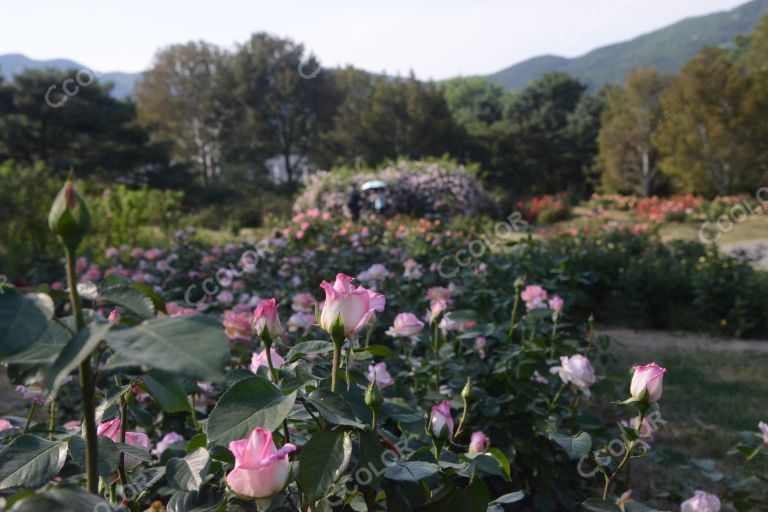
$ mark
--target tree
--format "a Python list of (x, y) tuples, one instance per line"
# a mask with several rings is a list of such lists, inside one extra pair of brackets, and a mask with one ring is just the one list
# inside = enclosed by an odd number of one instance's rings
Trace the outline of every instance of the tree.
[(193, 169), (205, 182), (216, 181), (222, 174), (222, 143), (223, 120), (219, 97), (222, 90), (220, 86), (220, 73), (225, 61), (225, 55), (219, 48), (211, 44), (200, 41), (170, 46), (157, 52), (151, 69), (144, 73), (136, 86), (135, 93), (137, 98), (139, 118), (142, 124), (151, 129), (154, 140), (170, 144), (173, 160)]
[(488, 125), (492, 124), (500, 120), (506, 107), (514, 95), (505, 92), (502, 86), (493, 83), (482, 77), (459, 77), (442, 82), (440, 86), (449, 108), (457, 124), (465, 126), (472, 123), (482, 123)]
[(311, 152), (323, 123), (330, 122), (329, 101), (331, 92), (329, 78), (313, 55), (305, 56), (304, 47), (288, 39), (276, 38), (264, 33), (253, 34), (249, 41), (239, 47), (229, 61), (226, 72), (225, 85), (231, 95), (226, 104), (228, 127), (227, 137), (228, 145), (227, 159), (242, 165), (261, 165), (265, 159), (278, 154), (283, 158), (289, 186), (295, 181), (295, 162), (291, 159), (295, 154), (305, 158)]
[[(754, 88), (751, 78), (739, 63), (731, 60), (722, 49), (706, 48), (684, 66), (681, 72), (662, 93), (661, 102), (665, 117), (651, 137), (660, 154), (659, 166), (678, 191), (711, 195), (716, 194), (723, 195), (750, 190), (759, 180), (755, 173), (766, 166), (755, 144), (754, 129), (765, 133), (765, 112), (755, 111), (748, 99)], [(684, 101), (684, 109), (678, 106)]]
[(602, 184), (606, 190), (627, 193), (639, 193), (647, 197), (652, 193), (657, 173), (657, 152), (651, 141), (652, 134), (665, 115), (674, 115), (674, 111), (662, 112), (660, 97), (666, 81), (659, 76), (653, 68), (638, 68), (629, 74), (624, 88), (613, 86), (606, 91), (606, 107), (601, 117), (602, 125), (599, 136), (599, 157), (603, 169)]

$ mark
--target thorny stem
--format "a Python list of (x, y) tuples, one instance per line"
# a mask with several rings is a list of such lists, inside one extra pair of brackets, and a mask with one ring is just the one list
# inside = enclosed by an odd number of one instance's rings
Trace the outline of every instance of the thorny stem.
[[(98, 466), (97, 437), (95, 421), (94, 386), (89, 354), (81, 363), (79, 369), (80, 384), (83, 400), (84, 424), (86, 451), (86, 470), (87, 490), (94, 494), (98, 494)], [(71, 306), (75, 321), (75, 325), (78, 332), (84, 328), (84, 322), (80, 300), (77, 290), (77, 284), (75, 272), (75, 253), (65, 246), (66, 267)]]

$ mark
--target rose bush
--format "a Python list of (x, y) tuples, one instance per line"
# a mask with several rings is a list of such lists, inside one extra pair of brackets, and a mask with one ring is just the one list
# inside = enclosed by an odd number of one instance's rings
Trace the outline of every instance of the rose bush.
[[(428, 510), (473, 511), (654, 510), (638, 503), (627, 468), (649, 450), (660, 407), (664, 370), (653, 363), (636, 367), (634, 379), (623, 382), (622, 422), (608, 426), (583, 405), (610, 399), (610, 383), (596, 373), (590, 361), (602, 357), (609, 342), (571, 314), (579, 290), (569, 278), (531, 280), (532, 253), (489, 255), (483, 267), (469, 268), (447, 280), (434, 270), (441, 256), (464, 246), (471, 238), (424, 220), (408, 228), (388, 222), (338, 225), (320, 211), (305, 214), (299, 234), (292, 226), (258, 243), (206, 248), (180, 233), (171, 249), (117, 251), (110, 267), (93, 269), (77, 259), (78, 242), (87, 243), (86, 206), (67, 183), (51, 215), (51, 224), (66, 244), (67, 285), (43, 285), (31, 292), (8, 288), (0, 296), (0, 358), (30, 404), (26, 419), (11, 417), (0, 420), (0, 492), (11, 510), (166, 510), (202, 512), (208, 510)], [(758, 510), (759, 502), (735, 495), (721, 496), (744, 510)], [(738, 449), (757, 457), (761, 449), (747, 445)], [(623, 451), (616, 458), (613, 439), (618, 439)]]

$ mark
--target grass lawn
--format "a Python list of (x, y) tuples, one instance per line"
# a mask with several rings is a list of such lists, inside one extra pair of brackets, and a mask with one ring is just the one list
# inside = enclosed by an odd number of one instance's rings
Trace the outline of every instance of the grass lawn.
[[(664, 393), (660, 404), (662, 416), (669, 423), (659, 432), (653, 449), (661, 453), (677, 452), (694, 459), (714, 459), (717, 463), (717, 471), (730, 475), (740, 471), (744, 458), (740, 455), (726, 455), (729, 449), (737, 443), (742, 431), (758, 431), (757, 422), (768, 420), (768, 354), (707, 352), (654, 347), (645, 349), (623, 347), (613, 344), (611, 350), (617, 368), (629, 368), (633, 365), (654, 361), (668, 369), (664, 382)], [(663, 500), (663, 492), (675, 490), (687, 498), (696, 488), (719, 494), (725, 489), (723, 483), (711, 480), (698, 470), (679, 467), (661, 467), (647, 460), (643, 460), (633, 468), (633, 485), (640, 496), (657, 496), (656, 505), (678, 511), (679, 499)], [(751, 465), (751, 472), (768, 476), (768, 456), (762, 455)], [(606, 374), (608, 368), (598, 366), (598, 373)]]

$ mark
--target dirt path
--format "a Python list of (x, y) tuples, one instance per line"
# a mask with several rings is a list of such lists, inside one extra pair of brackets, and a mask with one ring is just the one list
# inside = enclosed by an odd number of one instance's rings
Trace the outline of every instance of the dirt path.
[(743, 252), (756, 259), (754, 266), (764, 270), (768, 270), (768, 239), (755, 239), (741, 242), (737, 242), (728, 244), (723, 244), (721, 247), (721, 251), (730, 254), (735, 254), (739, 252)]
[(736, 353), (745, 352), (768, 353), (768, 341), (754, 340), (746, 340), (715, 338), (687, 333), (676, 333), (665, 331), (637, 331), (629, 329), (618, 329), (606, 328), (599, 329), (599, 333), (611, 336), (618, 344), (634, 349), (648, 348), (652, 349), (671, 348), (682, 350), (700, 350), (712, 352), (725, 352)]

